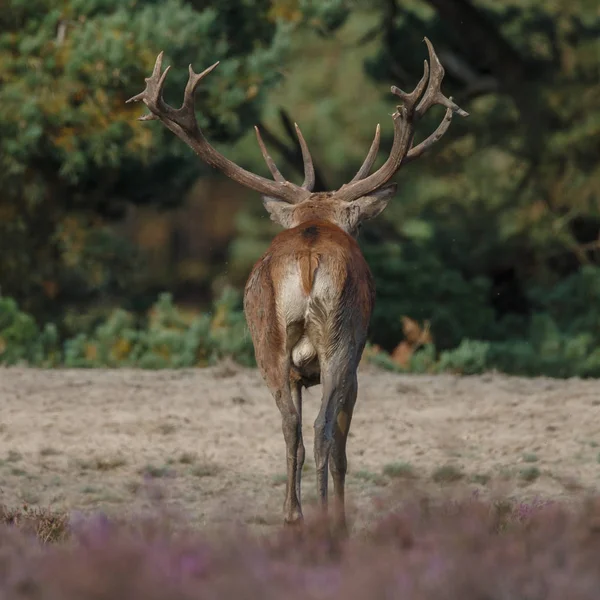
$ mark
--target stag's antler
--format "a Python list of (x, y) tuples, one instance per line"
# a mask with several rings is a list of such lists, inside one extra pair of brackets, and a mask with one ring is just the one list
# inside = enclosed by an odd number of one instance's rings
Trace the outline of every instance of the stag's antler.
[[(315, 172), (311, 156), (306, 142), (300, 130), (299, 126), (295, 123), (295, 127), (301, 148), (303, 160), (305, 178), (301, 187), (306, 190), (312, 191), (315, 183)], [(258, 127), (254, 126), (258, 142), (264, 159), (275, 181), (282, 182), (286, 181), (280, 172), (267, 150)]]
[[(390, 90), (404, 101), (393, 115), (394, 129), (394, 139), (388, 159), (374, 174), (368, 175), (378, 153), (380, 141), (380, 128), (378, 124), (371, 147), (361, 167), (351, 181), (333, 194), (338, 200), (351, 201), (368, 194), (386, 184), (401, 166), (419, 157), (435, 144), (447, 131), (454, 113), (464, 117), (469, 115), (443, 94), (440, 88), (444, 75), (444, 70), (429, 40), (425, 38), (428, 49), (430, 65), (424, 60), (424, 74), (412, 93), (407, 93), (394, 86)], [(301, 186), (291, 183), (284, 178), (268, 153), (259, 131), (255, 128), (260, 150), (275, 181), (269, 180), (246, 170), (219, 153), (205, 138), (197, 123), (194, 107), (194, 94), (199, 82), (217, 66), (218, 62), (197, 75), (189, 65), (189, 76), (182, 105), (178, 110), (166, 103), (161, 95), (170, 66), (162, 72), (163, 51), (158, 55), (151, 77), (145, 79), (146, 89), (126, 102), (143, 101), (151, 112), (138, 120), (160, 120), (169, 129), (193, 149), (205, 162), (219, 169), (231, 179), (264, 195), (295, 204), (309, 197), (316, 181), (312, 159), (305, 140), (299, 128), (295, 125), (303, 157), (305, 177)], [(437, 103), (446, 107), (445, 117), (435, 131), (417, 146), (412, 147), (415, 126), (429, 108)]]
[[(346, 201), (351, 201), (366, 195), (383, 186), (398, 170), (403, 165), (419, 157), (435, 144), (447, 131), (454, 113), (466, 118), (469, 114), (453, 102), (452, 97), (448, 98), (443, 95), (440, 88), (445, 72), (429, 39), (425, 38), (431, 67), (424, 60), (424, 74), (412, 93), (406, 93), (395, 86), (391, 88), (392, 93), (400, 97), (403, 103), (393, 115), (394, 125), (394, 141), (388, 158), (379, 170), (367, 177), (367, 175), (373, 164), (379, 147), (379, 124), (375, 137), (365, 161), (353, 179), (335, 192), (335, 198)], [(446, 106), (446, 113), (441, 123), (432, 134), (416, 146), (412, 147), (415, 126), (429, 108), (436, 104)]]
[(164, 125), (189, 146), (207, 163), (219, 169), (231, 179), (264, 195), (294, 204), (308, 197), (314, 184), (314, 169), (306, 143), (298, 127), (296, 126), (303, 154), (305, 169), (305, 180), (302, 186), (298, 186), (284, 179), (267, 153), (259, 135), (259, 141), (263, 155), (276, 181), (271, 181), (248, 171), (228, 159), (211, 146), (198, 126), (194, 108), (194, 94), (199, 82), (217, 66), (218, 62), (197, 75), (189, 65), (189, 78), (185, 89), (183, 104), (178, 110), (164, 102), (162, 93), (169, 66), (162, 72), (163, 51), (157, 57), (151, 77), (145, 79), (146, 87), (144, 91), (131, 98), (127, 102), (142, 101), (150, 109), (150, 114), (140, 117), (139, 121), (160, 120)]

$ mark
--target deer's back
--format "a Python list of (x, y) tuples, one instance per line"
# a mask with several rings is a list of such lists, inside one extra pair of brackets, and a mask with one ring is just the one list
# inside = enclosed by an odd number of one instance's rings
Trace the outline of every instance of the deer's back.
[(259, 362), (262, 355), (266, 358), (275, 348), (284, 345), (291, 350), (293, 364), (300, 368), (314, 361), (320, 346), (323, 352), (333, 351), (336, 345), (349, 344), (362, 350), (374, 302), (374, 287), (371, 273), (356, 241), (338, 227), (326, 221), (313, 220), (277, 234), (267, 251), (252, 270), (245, 291), (245, 306), (248, 324), (252, 335)]

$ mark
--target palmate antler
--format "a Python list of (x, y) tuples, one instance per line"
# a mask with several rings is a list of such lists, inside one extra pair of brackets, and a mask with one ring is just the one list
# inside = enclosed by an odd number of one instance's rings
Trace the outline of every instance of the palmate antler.
[[(368, 175), (378, 153), (380, 141), (380, 126), (377, 125), (376, 133), (370, 149), (362, 165), (352, 180), (333, 193), (336, 199), (343, 201), (352, 201), (369, 194), (386, 184), (403, 165), (419, 157), (435, 144), (447, 131), (454, 113), (464, 117), (469, 115), (442, 93), (440, 88), (445, 72), (429, 40), (425, 37), (431, 66), (424, 60), (424, 74), (412, 93), (407, 93), (394, 86), (390, 90), (404, 101), (393, 115), (394, 129), (394, 140), (388, 159), (375, 173)], [(164, 102), (162, 93), (169, 66), (162, 72), (163, 51), (158, 56), (151, 77), (145, 79), (146, 89), (126, 102), (142, 101), (152, 111), (138, 120), (159, 120), (170, 130), (194, 150), (203, 160), (235, 181), (264, 195), (295, 205), (310, 196), (315, 182), (314, 166), (308, 147), (299, 127), (295, 125), (303, 157), (305, 177), (301, 186), (289, 182), (283, 176), (268, 153), (259, 131), (255, 128), (260, 150), (275, 181), (269, 180), (246, 170), (228, 159), (220, 153), (207, 141), (197, 123), (194, 107), (194, 94), (199, 82), (217, 66), (218, 62), (197, 75), (189, 65), (189, 78), (185, 89), (183, 104), (178, 110)], [(439, 104), (446, 107), (446, 113), (441, 123), (432, 134), (416, 146), (412, 146), (416, 124), (430, 107)]]

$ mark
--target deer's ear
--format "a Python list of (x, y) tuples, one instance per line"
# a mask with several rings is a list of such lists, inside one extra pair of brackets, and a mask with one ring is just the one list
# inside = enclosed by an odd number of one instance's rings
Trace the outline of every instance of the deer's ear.
[(294, 205), (285, 202), (272, 197), (263, 196), (263, 204), (265, 208), (270, 215), (271, 220), (287, 229), (292, 228)]
[(348, 203), (347, 209), (352, 228), (356, 227), (360, 222), (371, 219), (379, 215), (386, 207), (390, 200), (396, 192), (397, 188), (397, 184), (393, 183), (382, 187), (368, 195)]

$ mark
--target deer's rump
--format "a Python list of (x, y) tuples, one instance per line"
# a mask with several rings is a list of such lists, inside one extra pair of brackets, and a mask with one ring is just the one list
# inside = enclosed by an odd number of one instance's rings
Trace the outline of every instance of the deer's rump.
[(357, 243), (352, 237), (335, 225), (325, 222), (313, 221), (280, 233), (253, 269), (245, 288), (245, 303), (247, 319), (257, 355), (257, 362), (265, 372), (275, 368), (271, 358), (278, 353), (285, 353), (302, 378), (313, 380), (319, 373), (322, 362), (335, 354), (351, 363), (356, 362), (363, 347), (374, 300), (374, 288), (371, 274)]
[(343, 300), (346, 283), (346, 263), (335, 255), (329, 255), (312, 250), (307, 250), (296, 255), (296, 260), (292, 261), (276, 292), (278, 312), (283, 321), (286, 333), (286, 346), (290, 349), (292, 363), (299, 371), (307, 376), (315, 375), (319, 369), (318, 357), (323, 356), (342, 334), (343, 324), (350, 316)]

